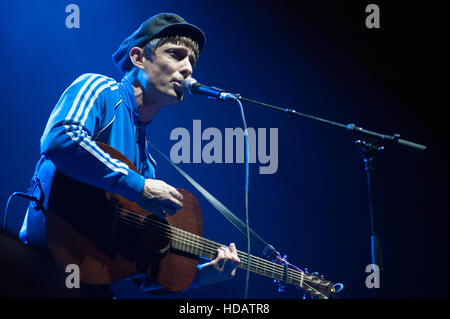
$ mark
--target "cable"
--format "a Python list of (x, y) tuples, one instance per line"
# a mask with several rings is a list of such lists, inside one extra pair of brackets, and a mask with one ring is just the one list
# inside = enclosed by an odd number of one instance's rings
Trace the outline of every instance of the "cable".
[(39, 199), (38, 199), (35, 197), (22, 192), (14, 192), (14, 193), (9, 196), (11, 197), (9, 197), (6, 205), (5, 210), (3, 221), (3, 229), (6, 233), (7, 229), (7, 217), (8, 209), (10, 202), (11, 199), (15, 196), (23, 197), (23, 198), (34, 201), (38, 205), (40, 205)]
[(246, 279), (245, 288), (244, 299), (248, 299), (248, 290), (250, 270), (250, 229), (249, 225), (248, 204), (248, 200), (249, 178), (249, 161), (248, 138), (248, 131), (246, 123), (245, 118), (244, 112), (242, 104), (238, 98), (234, 100), (239, 104), (244, 130), (244, 137), (245, 159), (245, 209), (246, 219), (247, 241), (247, 264)]

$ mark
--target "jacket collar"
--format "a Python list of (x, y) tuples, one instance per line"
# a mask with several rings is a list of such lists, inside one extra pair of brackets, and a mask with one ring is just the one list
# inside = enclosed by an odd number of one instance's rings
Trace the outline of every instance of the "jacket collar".
[(136, 99), (131, 83), (125, 78), (123, 78), (121, 82), (123, 86), (123, 91), (122, 98), (125, 99), (125, 104), (130, 107), (130, 111), (132, 112), (133, 116), (133, 121), (135, 125), (139, 125), (139, 118), (138, 107)]

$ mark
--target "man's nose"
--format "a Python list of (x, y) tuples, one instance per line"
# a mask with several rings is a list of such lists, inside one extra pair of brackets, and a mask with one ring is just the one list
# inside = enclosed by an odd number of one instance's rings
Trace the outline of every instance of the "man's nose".
[(182, 74), (185, 79), (193, 74), (193, 69), (189, 59), (187, 58), (183, 60), (179, 70), (181, 74)]

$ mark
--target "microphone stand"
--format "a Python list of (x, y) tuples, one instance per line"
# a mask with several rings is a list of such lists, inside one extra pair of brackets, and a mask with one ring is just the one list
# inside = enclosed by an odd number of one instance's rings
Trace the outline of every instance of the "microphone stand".
[(343, 128), (350, 132), (356, 133), (366, 137), (370, 137), (393, 144), (397, 144), (411, 150), (420, 151), (424, 151), (427, 147), (422, 145), (405, 140), (400, 138), (400, 134), (395, 134), (391, 136), (367, 130), (354, 124), (348, 124), (346, 125), (328, 120), (296, 111), (292, 109), (279, 107), (264, 103), (245, 98), (244, 98), (238, 94), (234, 94), (238, 99), (249, 103), (261, 106), (274, 110), (283, 112), (296, 117), (301, 117), (313, 120), (331, 126)]
[(374, 172), (374, 166), (373, 164), (375, 155), (384, 148), (381, 143), (386, 142), (392, 145), (398, 145), (410, 150), (422, 152), (428, 147), (402, 139), (398, 133), (391, 136), (367, 130), (354, 124), (348, 124), (346, 125), (303, 113), (298, 112), (292, 109), (279, 107), (245, 98), (238, 94), (233, 94), (236, 98), (243, 101), (270, 109), (283, 112), (295, 117), (300, 117), (305, 118), (328, 125), (345, 129), (349, 132), (359, 135), (362, 138), (355, 141), (360, 147), (360, 152), (363, 159), (366, 174), (368, 190), (368, 197), (371, 237), (371, 258), (372, 264), (378, 266), (379, 272), (379, 278), (375, 277), (378, 289), (376, 295), (377, 299), (381, 297), (381, 279), (384, 277), (380, 275), (384, 270), (382, 255), (382, 248), (380, 238), (378, 234), (379, 228), (375, 207), (374, 192), (374, 182), (373, 178)]

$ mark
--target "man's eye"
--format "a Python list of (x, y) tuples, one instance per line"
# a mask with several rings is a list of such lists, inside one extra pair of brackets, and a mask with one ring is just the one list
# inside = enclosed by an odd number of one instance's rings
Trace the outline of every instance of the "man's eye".
[(169, 54), (173, 57), (177, 58), (178, 60), (180, 57), (180, 55), (175, 51), (169, 51)]

